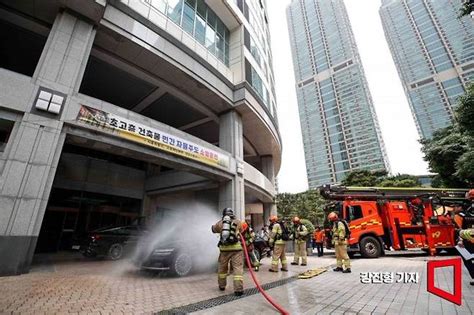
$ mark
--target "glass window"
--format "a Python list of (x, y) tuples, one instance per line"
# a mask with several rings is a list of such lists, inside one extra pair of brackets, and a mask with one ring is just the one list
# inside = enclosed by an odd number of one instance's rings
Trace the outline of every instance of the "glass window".
[(217, 22), (217, 29), (216, 29), (218, 34), (220, 34), (223, 38), (225, 35), (225, 26), (222, 21), (218, 19)]
[(216, 39), (216, 54), (219, 59), (224, 62), (224, 38), (219, 34), (217, 34)]
[(204, 1), (205, 0), (197, 0), (197, 12), (202, 18), (206, 19), (206, 13), (207, 7)]
[(225, 40), (225, 49), (224, 62), (228, 67), (229, 63), (229, 44), (227, 40)]
[(205, 42), (206, 47), (210, 52), (214, 54), (215, 52), (215, 31), (208, 25), (206, 28), (206, 44)]
[(194, 36), (197, 40), (197, 41), (203, 45), (205, 45), (206, 31), (206, 24), (205, 20), (201, 17), (199, 15), (196, 15), (195, 26), (195, 31)]
[(194, 28), (195, 10), (195, 0), (186, 0), (184, 5), (183, 22), (183, 29), (190, 34), (193, 35)]
[(4, 151), (9, 139), (14, 125), (14, 121), (7, 120), (0, 118), (0, 152)]
[(174, 22), (179, 25), (181, 25), (181, 17), (182, 13), (183, 1), (181, 0), (169, 0), (168, 3), (168, 17)]
[(207, 11), (207, 24), (213, 28), (215, 31), (216, 27), (217, 17), (213, 11), (209, 9)]

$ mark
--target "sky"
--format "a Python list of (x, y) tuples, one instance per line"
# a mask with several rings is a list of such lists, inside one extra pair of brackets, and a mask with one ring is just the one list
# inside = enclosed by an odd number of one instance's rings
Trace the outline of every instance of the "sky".
[[(380, 6), (381, 0), (344, 0), (357, 44), (377, 115), (389, 160), (392, 174), (405, 173), (416, 175), (428, 174), (427, 163), (422, 159), (421, 146), (418, 141), (419, 136), (384, 34), (378, 10)], [(308, 188), (302, 138), (298, 111), (291, 51), (287, 25), (286, 10), (291, 0), (271, 0), (267, 2), (271, 37), (278, 110), (279, 127), (283, 144), (282, 164), (278, 177), (279, 192), (301, 192)]]

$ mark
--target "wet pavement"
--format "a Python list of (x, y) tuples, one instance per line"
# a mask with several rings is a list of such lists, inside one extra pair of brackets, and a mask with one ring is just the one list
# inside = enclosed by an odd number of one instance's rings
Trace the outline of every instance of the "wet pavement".
[[(223, 292), (218, 290), (216, 273), (211, 272), (179, 278), (153, 273), (141, 272), (128, 261), (91, 260), (67, 254), (68, 255), (44, 256), (36, 259), (36, 263), (29, 274), (0, 278), (0, 314), (133, 314), (148, 314), (189, 304), (228, 294), (233, 292), (231, 276), (229, 276), (227, 290)], [(259, 281), (263, 284), (290, 277), (307, 269), (301, 266), (292, 266), (289, 272), (271, 273), (267, 271), (270, 266), (270, 259), (264, 257), (262, 269), (257, 275)], [(328, 264), (331, 259), (312, 259), (310, 264), (316, 266)], [(244, 288), (254, 287), (247, 271), (244, 276)]]
[[(177, 310), (181, 307), (196, 304), (200, 314), (273, 314), (277, 313), (253, 288), (248, 272), (244, 276), (246, 295), (237, 299), (232, 296), (232, 287), (228, 285), (227, 290), (222, 292), (217, 289), (215, 273), (207, 273), (178, 278), (140, 272), (128, 261), (86, 260), (80, 257), (70, 257), (66, 255), (64, 259), (56, 257), (52, 260), (46, 256), (38, 260), (29, 274), (0, 278), (0, 314), (150, 314), (166, 310)], [(429, 257), (416, 255), (389, 256), (377, 259), (353, 259), (353, 273), (345, 274), (329, 271), (311, 279), (297, 280), (295, 275), (312, 267), (322, 267), (334, 264), (334, 256), (309, 257), (309, 267), (291, 266), (289, 272), (271, 273), (267, 271), (271, 261), (265, 257), (261, 271), (256, 274), (261, 283), (269, 287), (268, 293), (292, 314), (340, 314), (344, 313), (381, 314), (474, 314), (474, 287), (470, 286), (468, 274), (464, 269), (462, 306), (458, 306), (426, 292), (426, 262)], [(361, 284), (361, 272), (388, 272), (419, 273), (419, 283)], [(442, 268), (436, 275), (436, 284), (448, 291), (452, 290), (452, 269)], [(232, 285), (232, 277), (228, 282)]]
[[(277, 301), (291, 314), (438, 314), (474, 314), (474, 287), (469, 284), (470, 277), (463, 267), (462, 293), (463, 297), (461, 307), (427, 292), (427, 260), (432, 259), (424, 256), (406, 254), (373, 259), (356, 259), (352, 261), (352, 273), (344, 274), (337, 272), (329, 271), (310, 279), (295, 281), (268, 291), (272, 298)], [(279, 314), (261, 295), (254, 295), (246, 298), (197, 312), (194, 314)], [(441, 268), (435, 272), (435, 285), (449, 292), (453, 292), (453, 268)], [(360, 281), (368, 272), (379, 273), (394, 273), (393, 283), (383, 283), (365, 284)], [(419, 283), (411, 283), (397, 282), (401, 275), (418, 273)], [(454, 258), (445, 256), (433, 259), (445, 259)]]

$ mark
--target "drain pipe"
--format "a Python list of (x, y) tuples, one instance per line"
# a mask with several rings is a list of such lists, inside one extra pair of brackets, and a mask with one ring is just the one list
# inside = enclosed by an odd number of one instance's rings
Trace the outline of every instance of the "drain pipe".
[(240, 234), (241, 242), (243, 246), (245, 258), (248, 266), (248, 270), (249, 270), (254, 283), (259, 291), (271, 305), (277, 309), (282, 315), (289, 315), (289, 312), (285, 310), (282, 306), (277, 303), (266, 293), (257, 280), (252, 267), (245, 240), (242, 234)]

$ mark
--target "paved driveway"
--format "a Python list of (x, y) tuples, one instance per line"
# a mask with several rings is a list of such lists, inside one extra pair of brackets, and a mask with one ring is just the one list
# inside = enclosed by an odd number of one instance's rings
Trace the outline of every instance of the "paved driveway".
[[(59, 260), (52, 262), (37, 264), (29, 274), (18, 276), (0, 278), (0, 314), (18, 313), (27, 314), (148, 314), (165, 310), (201, 309), (200, 314), (272, 314), (276, 313), (256, 291), (247, 272), (244, 279), (247, 294), (237, 299), (233, 298), (231, 285), (225, 292), (218, 291), (214, 272), (182, 278), (165, 277), (140, 273), (127, 261), (113, 262), (109, 261)], [(293, 314), (363, 313), (416, 314), (426, 313), (437, 314), (474, 314), (474, 288), (468, 285), (468, 274), (464, 271), (463, 290), (463, 305), (459, 307), (426, 292), (426, 262), (428, 258), (424, 256), (408, 257), (387, 257), (373, 260), (361, 259), (353, 259), (353, 274), (343, 274), (329, 271), (309, 280), (295, 280), (294, 275), (311, 267), (329, 266), (334, 263), (334, 256), (319, 258), (312, 256), (309, 260), (309, 267), (290, 266), (290, 272), (268, 273), (269, 259), (263, 261), (264, 265), (258, 275), (261, 282), (273, 288), (267, 291)], [(363, 284), (360, 280), (360, 272), (418, 272), (420, 279), (419, 283)], [(448, 268), (442, 268), (437, 276), (437, 285), (450, 291), (452, 271)], [(197, 307), (185, 308), (193, 303)]]
[[(214, 297), (226, 295), (233, 292), (231, 276), (226, 292), (220, 292), (217, 287), (217, 277), (215, 273), (207, 273), (181, 278), (168, 277), (139, 272), (130, 262), (124, 260), (116, 262), (105, 260), (85, 260), (81, 258), (72, 258), (66, 255), (64, 260), (59, 256), (54, 257), (54, 261), (44, 261), (35, 265), (29, 274), (18, 276), (0, 278), (0, 313), (45, 314), (61, 313), (66, 314), (136, 314), (151, 313), (209, 299)], [(262, 283), (267, 283), (292, 276), (306, 268), (292, 266), (290, 272), (276, 274), (268, 272), (270, 260), (266, 257), (263, 261), (262, 270), (258, 273), (258, 277)], [(313, 267), (329, 264), (332, 258), (311, 259)], [(254, 287), (247, 272), (244, 278), (244, 284), (246, 288)]]

